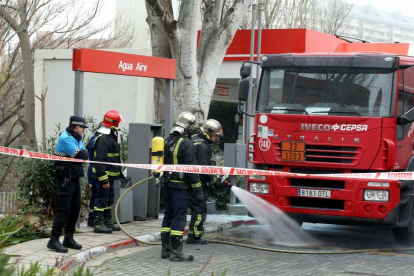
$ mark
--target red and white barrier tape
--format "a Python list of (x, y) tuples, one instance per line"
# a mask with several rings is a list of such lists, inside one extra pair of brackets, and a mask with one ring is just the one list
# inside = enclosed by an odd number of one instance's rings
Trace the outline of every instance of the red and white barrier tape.
[(355, 173), (333, 174), (304, 174), (264, 170), (248, 169), (229, 167), (206, 166), (192, 165), (162, 165), (140, 164), (116, 163), (112, 163), (92, 161), (57, 156), (55, 155), (24, 150), (5, 147), (0, 147), (0, 154), (45, 160), (62, 161), (75, 162), (108, 164), (118, 166), (159, 171), (170, 171), (188, 173), (224, 175), (240, 175), (249, 176), (253, 175), (297, 177), (314, 178), (322, 178), (330, 177), (334, 178), (359, 179), (393, 180), (414, 180), (414, 172), (394, 172), (372, 173)]

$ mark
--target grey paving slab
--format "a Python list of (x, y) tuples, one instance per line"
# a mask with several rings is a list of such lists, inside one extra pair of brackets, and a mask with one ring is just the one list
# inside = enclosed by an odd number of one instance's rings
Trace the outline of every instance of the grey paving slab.
[[(42, 239), (30, 241), (6, 248), (5, 253), (7, 254), (19, 256), (19, 263), (28, 265), (29, 263), (39, 261), (40, 266), (45, 267), (50, 266), (51, 263), (55, 264), (56, 257), (61, 258), (67, 258), (80, 252), (81, 251), (70, 249), (67, 254), (60, 253), (47, 249), (46, 245), (49, 239), (47, 237), (46, 239)], [(109, 235), (107, 234), (99, 234), (93, 233), (93, 228), (86, 226), (86, 223), (82, 223), (80, 228), (75, 235), (75, 240), (83, 246), (82, 250), (84, 250), (127, 239), (128, 237), (121, 231)], [(128, 232), (135, 237), (154, 233), (159, 233), (162, 220), (162, 216), (159, 217), (161, 218), (144, 221), (136, 221), (122, 225)], [(212, 215), (207, 218), (206, 225), (212, 224), (225, 223), (232, 220), (236, 220), (251, 219), (244, 216)], [(187, 217), (188, 222), (190, 217)], [(63, 239), (61, 236), (61, 243)]]

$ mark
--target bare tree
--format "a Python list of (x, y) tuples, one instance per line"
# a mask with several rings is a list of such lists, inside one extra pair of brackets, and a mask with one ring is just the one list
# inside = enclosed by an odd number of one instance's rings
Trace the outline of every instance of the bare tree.
[[(225, 0), (207, 0), (181, 1), (178, 20), (174, 20), (174, 16), (171, 0), (146, 0), (149, 24), (154, 56), (171, 57), (177, 60), (177, 76), (174, 88), (174, 116), (184, 110), (192, 111), (200, 121), (207, 118), (210, 104), (218, 72), (226, 51), (232, 40), (241, 20), (252, 0), (233, 0), (225, 12), (223, 8)], [(159, 91), (155, 91), (155, 102), (164, 95)], [(198, 31), (201, 27), (201, 31), (197, 48)], [(157, 117), (157, 121), (162, 121), (162, 117)], [(203, 9), (203, 16), (201, 20), (201, 9)], [(157, 111), (157, 116), (162, 113)]]
[[(277, 29), (284, 28), (288, 29), (299, 28), (306, 28), (330, 34), (342, 33), (349, 26), (349, 16), (353, 6), (343, 0), (283, 0), (259, 0), (259, 3), (263, 3), (264, 8), (262, 28), (265, 29)], [(251, 12), (249, 12), (244, 17), (240, 29), (251, 29)]]
[[(35, 49), (75, 48), (73, 47), (106, 48), (121, 47), (127, 43), (130, 38), (121, 32), (114, 36), (114, 20), (109, 20), (101, 24), (93, 24), (103, 5), (103, 0), (88, 1), (88, 6), (82, 0), (9, 0), (0, 2), (0, 52), (1, 56), (0, 65), (0, 145), (18, 147), (26, 145), (37, 149), (35, 130), (35, 119), (34, 110), (35, 92), (41, 95), (41, 91), (34, 91), (33, 59)], [(0, 187), (7, 182), (5, 177), (9, 172), (5, 169), (15, 160), (0, 155)]]
[[(21, 67), (23, 80), (21, 83), (23, 87), (19, 93), (23, 93), (24, 100), (20, 105), (23, 115), (19, 117), (19, 124), (23, 127), (25, 140), (25, 144), (37, 149), (35, 126), (35, 102), (33, 56), (34, 49), (39, 48), (70, 48), (91, 37), (107, 30), (111, 23), (106, 23), (95, 27), (91, 24), (98, 14), (102, 6), (102, 0), (88, 1), (91, 8), (85, 8), (85, 2), (80, 0), (8, 0), (0, 2), (0, 14), (3, 37), (9, 40), (2, 43), (10, 47), (7, 52), (3, 50), (2, 54), (10, 54), (14, 56), (13, 61), (20, 61), (22, 64), (10, 64), (10, 66), (17, 70)], [(97, 39), (94, 46), (105, 45), (105, 40)], [(42, 31), (42, 35), (34, 36), (44, 29), (48, 31)]]
[(317, 23), (317, 30), (329, 34), (341, 34), (349, 25), (349, 16), (351, 12), (353, 5), (346, 2), (342, 0), (329, 0), (321, 5), (315, 6), (316, 10), (315, 12)]

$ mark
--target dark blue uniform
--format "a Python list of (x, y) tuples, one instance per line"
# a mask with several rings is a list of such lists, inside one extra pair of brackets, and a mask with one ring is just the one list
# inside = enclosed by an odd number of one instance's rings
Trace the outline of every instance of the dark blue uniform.
[[(56, 236), (59, 237), (62, 233), (64, 226), (65, 228), (65, 233), (74, 233), (77, 220), (79, 215), (80, 209), (81, 190), (80, 189), (80, 178), (84, 176), (82, 162), (68, 162), (56, 161), (54, 165), (56, 174), (55, 183), (57, 191), (57, 202), (52, 230), (52, 236)], [(87, 160), (88, 154), (82, 142), (80, 135), (70, 128), (68, 128), (60, 136), (54, 153), (59, 156), (70, 157), (80, 159)]]
[[(92, 170), (92, 177), (98, 180), (97, 189), (97, 195), (95, 201), (94, 210), (99, 211), (110, 210), (111, 206), (114, 202), (114, 194), (113, 181), (124, 177), (121, 171), (121, 167), (107, 164), (102, 164), (94, 163)], [(120, 146), (117, 140), (117, 133), (115, 130), (111, 130), (110, 134), (103, 134), (99, 133), (95, 140), (94, 147), (94, 160), (96, 161), (112, 163), (121, 163), (120, 154)], [(108, 183), (110, 184), (110, 189), (106, 189), (101, 186)]]
[[(119, 227), (113, 223), (111, 209), (111, 207), (114, 202), (114, 180), (116, 180), (124, 177), (121, 171), (121, 167), (109, 164), (95, 163), (94, 162), (92, 170), (92, 176), (99, 182), (96, 184), (97, 190), (94, 207), (94, 233), (112, 233), (112, 231), (120, 231)], [(117, 141), (117, 130), (112, 128), (99, 130), (100, 134), (96, 137), (94, 145), (94, 161), (113, 163), (121, 163), (120, 154), (120, 146)], [(109, 188), (103, 188), (105, 184), (109, 184)], [(108, 131), (107, 134), (101, 133)]]
[[(203, 201), (199, 202), (194, 197), (190, 197), (189, 206), (191, 213), (191, 223), (190, 221), (188, 236), (191, 237), (201, 238), (203, 234), (204, 230), (203, 225), (207, 217), (207, 199), (208, 195), (207, 190), (208, 185), (216, 184), (217, 179), (214, 175), (202, 174), (200, 178), (202, 185), (204, 194)], [(201, 132), (191, 137), (195, 147), (196, 153), (197, 164), (206, 166), (210, 165), (210, 162), (212, 157), (211, 144), (211, 140), (206, 137), (202, 132)]]
[[(182, 236), (186, 225), (186, 211), (188, 207), (190, 190), (194, 193), (202, 193), (201, 183), (198, 174), (186, 174), (167, 172), (165, 174), (168, 180), (164, 185), (163, 194), (164, 206), (165, 204), (164, 216), (161, 229), (162, 233), (168, 232), (172, 236)], [(165, 145), (166, 156), (165, 160), (165, 164), (196, 165), (196, 153), (193, 143), (186, 135), (182, 135), (177, 132), (173, 132), (166, 140)]]

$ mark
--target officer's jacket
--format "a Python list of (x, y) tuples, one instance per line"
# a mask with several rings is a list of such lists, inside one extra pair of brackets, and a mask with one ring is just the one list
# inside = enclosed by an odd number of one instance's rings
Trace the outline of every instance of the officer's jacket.
[[(76, 132), (72, 129), (68, 127), (60, 136), (57, 143), (54, 154), (59, 156), (87, 160), (88, 158), (88, 154), (83, 144), (81, 135)], [(64, 166), (66, 169), (67, 177), (72, 178), (84, 177), (83, 162), (73, 162), (55, 161), (54, 165), (55, 169), (58, 166)]]
[[(120, 146), (117, 141), (117, 134), (113, 129), (109, 134), (105, 134), (99, 133), (95, 140), (94, 147), (94, 161), (116, 163), (121, 163), (120, 154)], [(112, 165), (104, 164), (100, 164), (94, 163), (93, 165), (92, 172), (93, 178), (98, 179), (100, 185), (104, 185), (110, 181), (116, 180), (124, 177), (121, 171), (121, 167)]]
[[(186, 165), (197, 165), (195, 148), (192, 141), (188, 137), (177, 132), (173, 132), (165, 141), (165, 151), (166, 153), (165, 164)], [(194, 174), (188, 173), (185, 174), (181, 173), (176, 173), (166, 172), (167, 175), (169, 175), (169, 180), (166, 185), (173, 188), (180, 189), (187, 189), (191, 188), (194, 193), (202, 192), (202, 190), (200, 179), (198, 174)]]
[[(101, 133), (96, 132), (90, 139), (86, 147), (87, 150), (89, 155), (89, 160), (92, 161), (94, 160), (94, 145), (96, 137)], [(92, 173), (93, 165), (91, 162), (88, 167), (87, 173), (88, 181), (89, 184), (98, 184), (98, 180), (92, 177)]]
[[(200, 133), (193, 135), (191, 139), (192, 139), (194, 146), (196, 150), (196, 155), (197, 163), (198, 165), (202, 165), (209, 166), (212, 157), (211, 144), (211, 140), (206, 137), (203, 133)], [(201, 174), (200, 179), (205, 189), (207, 184), (215, 184), (217, 178), (213, 175)]]

